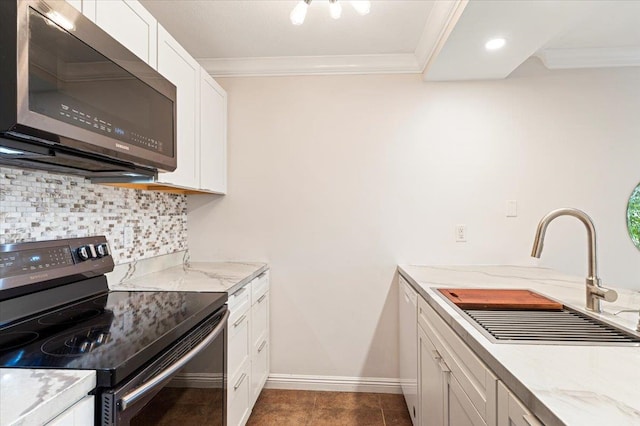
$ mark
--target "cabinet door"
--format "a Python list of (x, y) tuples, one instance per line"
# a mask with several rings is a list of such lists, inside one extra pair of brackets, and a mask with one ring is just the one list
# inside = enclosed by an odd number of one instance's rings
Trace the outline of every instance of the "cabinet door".
[(251, 364), (248, 358), (243, 364), (238, 372), (235, 376), (229, 378), (227, 393), (227, 425), (232, 426), (243, 426), (247, 421), (251, 412), (250, 397), (250, 374)]
[(187, 188), (199, 188), (200, 162), (197, 156), (197, 147), (199, 143), (199, 94), (200, 66), (172, 36), (162, 27), (158, 24), (158, 71), (172, 83), (176, 86), (177, 96), (176, 106), (177, 110), (177, 168), (173, 173), (159, 173), (159, 181)]
[(417, 294), (410, 286), (403, 277), (400, 277), (398, 298), (399, 304), (399, 331), (398, 335), (399, 347), (399, 360), (400, 380), (403, 393), (413, 424), (420, 425), (420, 417), (418, 399), (418, 354), (417, 343), (418, 339), (417, 330)]
[(464, 391), (475, 408), (487, 424), (493, 424), (497, 423), (496, 416), (497, 399), (496, 388), (497, 378), (453, 330), (423, 298), (419, 297), (418, 304), (418, 323), (434, 345), (456, 378), (458, 383)]
[(252, 359), (251, 382), (251, 406), (254, 405), (269, 375), (269, 336), (265, 335), (261, 343), (258, 344), (253, 350)]
[(426, 426), (440, 426), (444, 425), (444, 415), (447, 409), (445, 397), (446, 385), (445, 377), (447, 373), (442, 361), (435, 347), (426, 335), (422, 329), (418, 329), (418, 345), (420, 404), (421, 425)]
[(499, 381), (498, 386), (498, 426), (541, 426), (543, 425), (520, 401), (515, 395), (513, 395), (503, 383)]
[(83, 11), (89, 17), (94, 14), (94, 21), (111, 36), (155, 69), (157, 60), (157, 21), (138, 1), (132, 0), (83, 0)]
[(200, 92), (200, 172), (200, 188), (226, 195), (227, 187), (227, 97), (226, 93), (205, 70), (201, 67)]

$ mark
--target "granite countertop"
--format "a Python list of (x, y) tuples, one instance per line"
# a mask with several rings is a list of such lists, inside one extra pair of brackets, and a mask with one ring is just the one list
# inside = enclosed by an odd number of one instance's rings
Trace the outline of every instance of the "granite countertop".
[[(569, 276), (545, 268), (503, 266), (401, 266), (399, 271), (421, 295), (492, 370), (546, 425), (640, 425), (640, 347), (612, 347), (514, 344), (492, 343), (452, 307), (434, 292), (437, 287), (500, 288), (518, 288), (529, 289), (563, 302), (564, 304), (585, 312), (585, 287), (584, 278)], [(603, 312), (600, 317), (634, 331), (638, 320), (638, 313), (613, 314), (624, 309), (640, 309), (640, 292), (616, 288), (620, 296), (615, 303), (602, 302)]]
[(45, 424), (85, 397), (92, 390), (96, 387), (96, 376), (95, 371), (79, 370), (20, 369), (19, 369), (0, 369), (0, 426)]
[(109, 281), (110, 290), (162, 291), (218, 292), (226, 292), (230, 294), (241, 288), (268, 269), (268, 265), (264, 263), (252, 262), (189, 262), (182, 265), (174, 266), (154, 272), (141, 275), (135, 272), (135, 264), (124, 278), (116, 282)]

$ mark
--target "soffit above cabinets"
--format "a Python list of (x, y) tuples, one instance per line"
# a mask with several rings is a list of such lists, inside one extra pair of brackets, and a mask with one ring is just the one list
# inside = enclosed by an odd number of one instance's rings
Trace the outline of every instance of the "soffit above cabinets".
[[(628, 0), (513, 0), (373, 0), (369, 15), (359, 16), (346, 0), (339, 0), (343, 9), (341, 19), (330, 18), (327, 0), (312, 0), (303, 25), (293, 26), (288, 17), (298, 0), (224, 0), (208, 1), (140, 0), (143, 4), (176, 39), (214, 76), (403, 73), (422, 73), (426, 81), (497, 79), (504, 78), (531, 56), (538, 56), (549, 69), (640, 65), (640, 1)], [(499, 51), (487, 52), (483, 46), (490, 37), (504, 37), (508, 44)]]
[[(640, 2), (632, 0), (595, 0), (579, 1), (563, 0), (549, 1), (529, 0), (509, 1), (471, 0), (433, 64), (424, 71), (424, 79), (430, 81), (497, 79), (504, 78), (531, 56), (538, 56), (548, 69), (626, 66), (640, 66)], [(483, 45), (492, 37), (506, 38), (506, 47), (496, 51), (487, 51)]]

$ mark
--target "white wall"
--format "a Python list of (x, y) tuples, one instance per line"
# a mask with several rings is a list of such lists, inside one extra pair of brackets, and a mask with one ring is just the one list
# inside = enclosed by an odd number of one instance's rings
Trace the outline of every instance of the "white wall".
[[(599, 235), (601, 275), (606, 283), (640, 289), (640, 253), (631, 243), (625, 228), (626, 199), (640, 179), (640, 70), (636, 68), (547, 73), (537, 62), (528, 63), (504, 81), (426, 84), (414, 75), (288, 77), (219, 79), (229, 96), (229, 195), (224, 197), (188, 196), (189, 246), (193, 259), (264, 260), (272, 266), (272, 373), (376, 377), (397, 377), (395, 269), (397, 263), (434, 264), (507, 263), (536, 264), (529, 256), (536, 224), (547, 211), (564, 206), (580, 207), (593, 216)], [(550, 226), (541, 264), (584, 276), (586, 272), (586, 235), (582, 223), (562, 217)], [(467, 224), (468, 243), (454, 242), (454, 225)], [(518, 200), (519, 217), (505, 218), (505, 200)]]

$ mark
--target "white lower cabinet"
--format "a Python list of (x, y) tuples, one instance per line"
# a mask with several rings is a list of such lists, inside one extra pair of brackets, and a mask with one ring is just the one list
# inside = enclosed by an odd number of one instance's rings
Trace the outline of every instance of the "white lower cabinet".
[(87, 396), (65, 411), (46, 425), (48, 426), (85, 426), (94, 424), (94, 412), (95, 396)]
[(254, 280), (252, 288), (252, 326), (251, 330), (252, 352), (252, 395), (251, 402), (254, 405), (268, 377), (270, 368), (269, 347), (269, 273), (265, 272)]
[(270, 369), (269, 348), (269, 273), (266, 271), (239, 290), (229, 296), (228, 305), (230, 311), (227, 356), (227, 384), (227, 426), (242, 426), (247, 422), (253, 407), (268, 377)]
[[(419, 426), (522, 426), (543, 425), (509, 390), (475, 354), (427, 302), (421, 296), (417, 296), (417, 316), (416, 347), (419, 411)], [(401, 278), (399, 296), (400, 326), (405, 328), (399, 331), (400, 336), (413, 331), (403, 316), (403, 310), (410, 310), (410, 304), (405, 296), (412, 294), (402, 287), (408, 283)], [(402, 381), (403, 361), (408, 345), (404, 345), (400, 340), (400, 368)], [(410, 413), (413, 407), (408, 405)]]
[(420, 405), (418, 402), (418, 375), (417, 354), (418, 350), (417, 325), (417, 305), (418, 295), (406, 281), (403, 277), (399, 277), (399, 304), (399, 319), (400, 329), (398, 334), (399, 354), (399, 365), (400, 381), (403, 393), (413, 424), (416, 426), (420, 424)]
[(421, 328), (418, 330), (419, 388), (420, 413), (421, 425), (430, 426), (440, 426), (444, 425), (445, 412), (447, 408), (445, 404), (445, 388), (447, 368), (442, 361), (434, 346)]

